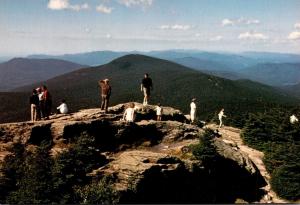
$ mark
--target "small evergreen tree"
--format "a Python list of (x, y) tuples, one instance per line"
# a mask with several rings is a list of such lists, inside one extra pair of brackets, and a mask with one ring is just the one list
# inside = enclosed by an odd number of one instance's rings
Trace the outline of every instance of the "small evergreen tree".
[(279, 196), (292, 200), (298, 200), (300, 197), (300, 171), (299, 173), (300, 168), (300, 164), (290, 164), (292, 165), (288, 165), (282, 166), (276, 169), (273, 173), (271, 179), (271, 185), (274, 190)]
[(93, 168), (99, 167), (105, 163), (105, 157), (99, 154), (94, 146), (95, 138), (85, 133), (77, 137), (75, 144), (68, 150), (62, 153), (55, 158), (54, 166), (52, 167), (53, 179), (53, 184), (55, 191), (55, 200), (59, 203), (79, 203), (80, 198), (79, 200), (75, 193), (75, 187), (82, 186), (90, 182), (89, 176), (87, 178), (87, 173), (91, 172)]
[(13, 149), (15, 152), (13, 156), (9, 157), (6, 162), (6, 175), (10, 181), (15, 183), (15, 186), (10, 191), (7, 195), (6, 199), (6, 203), (27, 203), (34, 204), (47, 203), (51, 202), (51, 192), (52, 186), (51, 167), (52, 161), (49, 155), (49, 145), (44, 144), (36, 149), (34, 152), (25, 151), (24, 146), (20, 144), (16, 144)]
[(6, 203), (6, 199), (10, 192), (11, 192), (17, 189), (17, 183), (22, 177), (22, 170), (19, 168), (22, 167), (24, 161), (26, 157), (26, 154), (24, 145), (18, 142), (19, 143), (14, 143), (12, 147), (9, 151), (11, 152), (11, 154), (5, 157), (3, 165), (2, 163), (1, 172), (4, 173), (0, 175), (0, 203)]
[(213, 166), (216, 162), (218, 160), (219, 156), (214, 145), (212, 140), (216, 135), (216, 134), (213, 130), (209, 129), (206, 129), (204, 134), (203, 135), (199, 137), (199, 143), (196, 145), (192, 147), (192, 152), (195, 157), (203, 162), (204, 166), (209, 166), (207, 167), (213, 168)]
[(79, 187), (76, 191), (76, 193), (80, 196), (81, 200), (81, 203), (86, 204), (115, 204), (119, 202), (119, 193), (114, 189), (113, 185), (114, 181), (112, 177), (110, 176), (106, 176), (101, 179), (101, 180), (97, 182), (93, 182), (83, 187)]

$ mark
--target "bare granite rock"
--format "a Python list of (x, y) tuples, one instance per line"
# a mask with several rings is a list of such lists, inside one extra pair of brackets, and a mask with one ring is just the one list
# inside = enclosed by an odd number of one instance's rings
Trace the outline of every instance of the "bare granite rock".
[(252, 202), (258, 200), (260, 187), (264, 186), (264, 181), (258, 169), (248, 156), (243, 153), (234, 145), (229, 144), (220, 139), (216, 138), (213, 142), (221, 159), (218, 163), (214, 172), (209, 168), (204, 166), (201, 161), (194, 158), (189, 147), (194, 144), (198, 143), (198, 138), (202, 136), (204, 130), (196, 125), (185, 124), (188, 120), (179, 110), (168, 107), (163, 107), (164, 111), (163, 120), (159, 122), (155, 121), (155, 106), (151, 105), (145, 106), (135, 102), (137, 115), (135, 123), (127, 123), (121, 120), (127, 104), (122, 104), (109, 108), (109, 113), (105, 114), (99, 109), (87, 109), (66, 115), (52, 115), (50, 120), (40, 121), (33, 123), (27, 122), (0, 124), (0, 163), (9, 153), (9, 149), (14, 142), (20, 142), (28, 146), (38, 146), (45, 140), (52, 143), (52, 155), (56, 155), (68, 149), (74, 138), (82, 133), (95, 137), (95, 147), (109, 159), (109, 163), (104, 166), (94, 170), (90, 175), (94, 177), (102, 177), (106, 175), (113, 175), (115, 180), (114, 186), (121, 193), (120, 203), (193, 203), (234, 202), (237, 198)]

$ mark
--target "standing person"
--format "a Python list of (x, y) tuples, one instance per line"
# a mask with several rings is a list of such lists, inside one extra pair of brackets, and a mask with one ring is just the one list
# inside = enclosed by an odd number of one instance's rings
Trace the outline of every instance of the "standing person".
[(220, 121), (219, 126), (219, 128), (221, 128), (223, 124), (222, 119), (223, 117), (227, 117), (224, 113), (224, 108), (222, 108), (218, 115), (219, 121)]
[(60, 106), (57, 107), (57, 108), (60, 112), (62, 114), (67, 114), (68, 112), (68, 108), (65, 100), (63, 99), (61, 102)]
[(34, 122), (37, 120), (37, 116), (38, 112), (37, 114), (39, 104), (39, 100), (38, 95), (36, 89), (33, 89), (32, 95), (30, 97), (31, 114), (31, 121)]
[(130, 103), (129, 106), (125, 111), (123, 115), (123, 120), (125, 120), (127, 122), (134, 122), (135, 116), (135, 108), (134, 110), (135, 105), (134, 103)]
[(158, 103), (158, 105), (156, 107), (157, 121), (161, 121), (162, 117), (162, 114), (163, 110), (160, 103)]
[(196, 118), (196, 102), (195, 104), (196, 99), (194, 98), (193, 98), (191, 103), (190, 106), (190, 111), (191, 123), (194, 123)]
[(111, 86), (109, 84), (109, 79), (106, 79), (98, 81), (98, 83), (101, 89), (101, 110), (105, 110), (105, 113), (107, 113), (108, 109), (109, 100), (111, 93)]
[(142, 91), (144, 95), (143, 104), (144, 105), (148, 105), (148, 103), (150, 96), (150, 89), (154, 90), (153, 89), (152, 79), (150, 78), (148, 73), (147, 72), (144, 76), (143, 80), (142, 78), (141, 89), (141, 93)]
[(45, 114), (44, 103), (43, 94), (42, 87), (40, 87), (36, 89), (38, 94), (39, 101), (39, 105), (38, 109), (39, 107), (38, 114), (38, 119), (40, 119), (44, 118)]
[(51, 115), (52, 102), (52, 98), (50, 92), (49, 92), (47, 87), (44, 84), (43, 88), (43, 92), (44, 108), (44, 115), (45, 115), (44, 117), (45, 119), (49, 119), (50, 113)]

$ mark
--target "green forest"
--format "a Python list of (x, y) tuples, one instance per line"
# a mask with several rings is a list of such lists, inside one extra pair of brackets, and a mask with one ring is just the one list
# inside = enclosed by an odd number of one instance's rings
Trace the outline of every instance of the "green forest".
[(271, 185), (274, 191), (281, 197), (290, 200), (299, 200), (300, 196), (300, 152), (300, 127), (299, 123), (291, 124), (288, 118), (293, 114), (299, 117), (300, 112), (299, 108), (291, 110), (290, 111), (282, 108), (275, 108), (264, 112), (255, 114), (250, 114), (244, 125), (242, 137), (247, 144), (256, 149), (263, 151), (265, 155), (264, 160), (267, 169), (271, 176)]
[(53, 158), (50, 154), (51, 142), (45, 141), (33, 150), (27, 150), (23, 144), (16, 143), (11, 150), (12, 154), (6, 157), (5, 162), (2, 167), (3, 174), (0, 178), (0, 204), (50, 204), (48, 203), (65, 204), (84, 203), (91, 204), (116, 203), (118, 199), (117, 196), (111, 187), (111, 182), (109, 176), (100, 180), (93, 180), (88, 175), (93, 169), (102, 166), (106, 161), (105, 157), (100, 154), (94, 146), (94, 138), (86, 134), (82, 134), (75, 139), (69, 150), (61, 153)]

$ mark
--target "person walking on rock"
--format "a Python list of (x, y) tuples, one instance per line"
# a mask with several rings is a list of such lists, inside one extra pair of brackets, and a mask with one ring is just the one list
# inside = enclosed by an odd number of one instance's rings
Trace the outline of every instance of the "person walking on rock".
[(219, 120), (220, 124), (219, 122), (219, 127), (220, 129), (223, 125), (222, 119), (223, 117), (227, 117), (224, 113), (224, 108), (222, 108), (218, 115)]
[(31, 114), (31, 121), (34, 122), (37, 120), (38, 111), (39, 109), (38, 110), (39, 104), (39, 99), (38, 94), (36, 89), (33, 89), (32, 95), (30, 97)]
[(135, 109), (135, 105), (134, 103), (130, 103), (129, 106), (125, 111), (123, 115), (123, 120), (126, 120), (124, 121), (131, 123), (129, 122), (134, 122), (135, 116), (135, 111), (134, 107)]
[(141, 93), (142, 91), (144, 95), (143, 104), (144, 105), (148, 105), (148, 103), (150, 96), (150, 90), (154, 90), (153, 89), (152, 79), (148, 76), (150, 75), (146, 73), (144, 76), (143, 80), (142, 78), (141, 89)]
[(191, 123), (194, 123), (196, 118), (196, 102), (195, 104), (196, 99), (194, 98), (193, 98), (191, 103), (190, 106), (190, 113)]
[(108, 107), (109, 101), (111, 94), (111, 86), (109, 84), (109, 79), (103, 79), (105, 80), (100, 80), (98, 83), (101, 89), (101, 110), (105, 110), (105, 113), (109, 112), (108, 111)]

